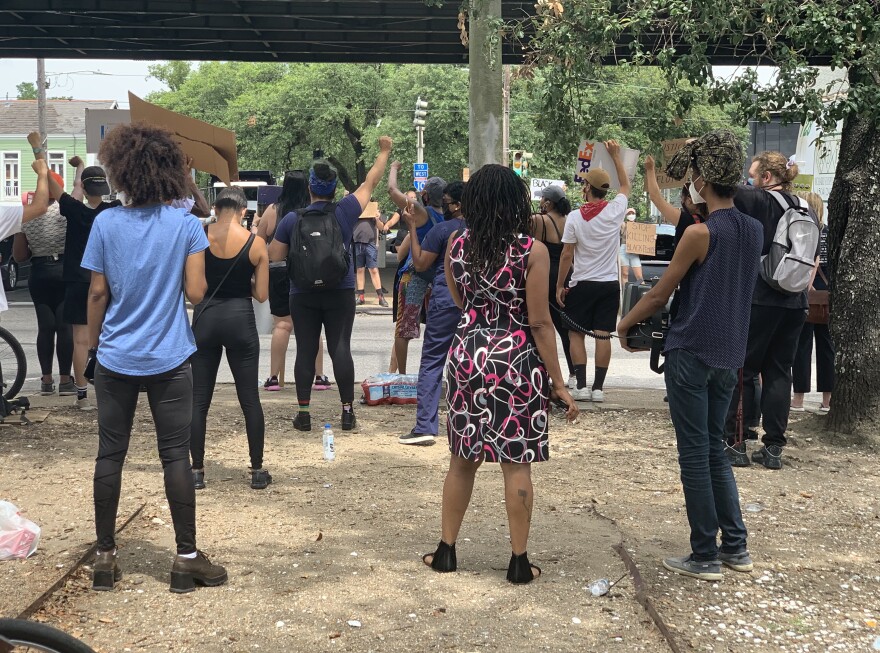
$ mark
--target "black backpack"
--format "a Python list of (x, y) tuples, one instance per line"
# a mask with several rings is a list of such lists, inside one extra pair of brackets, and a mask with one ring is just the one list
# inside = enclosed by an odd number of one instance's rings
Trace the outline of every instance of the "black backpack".
[(342, 232), (335, 215), (337, 203), (328, 203), (322, 208), (311, 208), (300, 211), (292, 232), (288, 257), (288, 272), (291, 282), (301, 291), (333, 289), (344, 279), (350, 267), (351, 254), (343, 239)]

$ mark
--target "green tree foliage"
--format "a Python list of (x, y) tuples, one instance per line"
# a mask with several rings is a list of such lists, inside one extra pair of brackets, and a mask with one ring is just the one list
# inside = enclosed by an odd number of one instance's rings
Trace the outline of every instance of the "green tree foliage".
[[(818, 123), (826, 132), (835, 132), (842, 123), (837, 175), (828, 203), (830, 230), (829, 246), (832, 289), (832, 335), (837, 346), (837, 383), (828, 424), (834, 431), (861, 434), (876, 433), (880, 415), (880, 337), (876, 325), (876, 307), (880, 301), (880, 269), (875, 263), (880, 237), (877, 221), (880, 210), (880, 17), (877, 0), (745, 0), (721, 4), (711, 0), (537, 0), (535, 17), (506, 27), (507, 34), (519, 38), (529, 35), (527, 69), (542, 70), (552, 87), (544, 97), (544, 117), (560, 129), (575, 129), (591, 116), (592, 106), (582, 100), (583, 85), (594, 80), (604, 80), (609, 62), (625, 67), (656, 66), (666, 78), (666, 91), (653, 100), (666, 112), (665, 123), (689, 116), (702, 98), (715, 105), (733, 105), (739, 120), (767, 120), (774, 113), (789, 121)], [(714, 76), (712, 63), (722, 56), (729, 63), (774, 65), (778, 71), (770, 83), (762, 83), (754, 69), (745, 68), (739, 76), (723, 79)], [(817, 86), (817, 63), (848, 71), (848, 86), (839, 82)]]
[(24, 100), (36, 100), (38, 95), (36, 85), (30, 82), (22, 82), (16, 86), (17, 95), (17, 99)]
[[(170, 88), (148, 98), (168, 108), (236, 131), (241, 169), (267, 169), (274, 172), (307, 167), (318, 148), (338, 167), (343, 184), (351, 191), (363, 180), (376, 152), (378, 135), (389, 134), (395, 141), (394, 157), (404, 163), (400, 181), (401, 187), (412, 184), (411, 165), (417, 156), (412, 113), (418, 96), (429, 101), (425, 141), (425, 158), (432, 174), (448, 180), (460, 179), (468, 160), (468, 70), (458, 66), (321, 64), (205, 63), (192, 70), (187, 63), (175, 62), (151, 67), (151, 73)], [(696, 99), (684, 123), (677, 125), (665, 118), (664, 107), (656, 100), (663, 92), (663, 75), (652, 70), (609, 71), (603, 84), (585, 84), (579, 90), (583, 118), (560, 125), (544, 108), (547, 98), (554, 93), (553, 78), (541, 70), (525, 76), (514, 74), (511, 85), (510, 147), (535, 153), (529, 170), (533, 176), (570, 179), (577, 147), (583, 138), (617, 138), (634, 148), (655, 150), (660, 140), (698, 133), (717, 124), (730, 124), (730, 115)], [(378, 194), (384, 200), (384, 188)]]

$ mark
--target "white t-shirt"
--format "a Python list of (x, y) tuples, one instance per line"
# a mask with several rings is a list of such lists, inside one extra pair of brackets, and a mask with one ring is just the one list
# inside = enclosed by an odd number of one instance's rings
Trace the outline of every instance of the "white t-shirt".
[(584, 219), (579, 209), (571, 212), (567, 217), (561, 242), (568, 244), (576, 244), (571, 287), (580, 281), (593, 281), (602, 282), (619, 281), (618, 256), (620, 241), (620, 231), (628, 205), (628, 200), (625, 195), (618, 193), (599, 214), (589, 220)]
[[(14, 206), (0, 206), (0, 240), (5, 239), (11, 235), (21, 231), (24, 208), (21, 204)], [(0, 311), (4, 311), (8, 309), (8, 305), (5, 293), (0, 286)]]

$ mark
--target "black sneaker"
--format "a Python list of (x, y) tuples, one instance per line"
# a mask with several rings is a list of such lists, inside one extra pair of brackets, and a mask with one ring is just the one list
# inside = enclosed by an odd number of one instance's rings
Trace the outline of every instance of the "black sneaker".
[(58, 387), (58, 392), (59, 396), (73, 396), (77, 394), (76, 388), (73, 380), (69, 380), (68, 382), (60, 383)]
[(385, 298), (384, 294), (379, 294), (378, 296), (378, 300), (379, 306), (386, 308), (390, 306), (389, 305)]
[(353, 410), (347, 411), (343, 410), (341, 418), (341, 427), (343, 431), (351, 431), (356, 427), (357, 421)]
[(709, 561), (694, 561), (692, 555), (675, 558), (668, 558), (663, 560), (663, 566), (668, 570), (678, 574), (706, 581), (720, 581), (723, 577), (721, 571), (721, 564), (719, 560)]
[(432, 434), (422, 433), (416, 433), (414, 430), (404, 435), (400, 436), (398, 440), (400, 444), (408, 445), (431, 446), (435, 444), (436, 436)]
[(256, 470), (251, 470), (251, 488), (258, 490), (267, 488), (272, 481), (272, 477), (266, 469), (260, 469)]
[(355, 304), (357, 305), (355, 306), (360, 306), (365, 304), (365, 297), (362, 295), (357, 295)]
[(205, 474), (204, 470), (192, 470), (193, 481), (194, 485), (194, 489), (201, 490), (206, 488), (205, 478)]
[(228, 576), (225, 568), (219, 565), (213, 564), (203, 552), (198, 551), (195, 558), (186, 558), (179, 555), (175, 557), (171, 573), (170, 591), (176, 593), (185, 593), (194, 591), (196, 584), (204, 586), (218, 586), (227, 582)]
[(40, 394), (43, 396), (52, 396), (55, 392), (55, 384), (52, 382), (47, 383), (41, 382), (41, 389)]
[(718, 558), (722, 565), (726, 566), (735, 571), (740, 572), (751, 572), (754, 567), (753, 561), (748, 551), (737, 553), (729, 553), (719, 552)]
[(776, 470), (782, 469), (782, 447), (771, 445), (769, 446), (763, 446), (760, 450), (756, 451), (752, 454), (752, 461), (762, 465), (767, 469)]
[(746, 446), (745, 441), (737, 445), (726, 445), (725, 450), (730, 462), (733, 467), (747, 467), (751, 465), (746, 451)]
[(310, 413), (301, 411), (299, 411), (293, 420), (293, 426), (297, 431), (307, 432), (311, 431), (311, 422)]

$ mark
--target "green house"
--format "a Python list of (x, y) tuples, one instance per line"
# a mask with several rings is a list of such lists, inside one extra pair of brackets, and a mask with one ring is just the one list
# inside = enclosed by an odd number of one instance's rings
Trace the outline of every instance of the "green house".
[[(0, 203), (19, 203), (24, 193), (35, 190), (36, 179), (31, 167), (34, 158), (31, 147), (27, 140), (27, 135), (38, 128), (37, 100), (0, 100)], [(73, 183), (74, 170), (67, 161), (75, 155), (80, 156), (87, 165), (94, 162), (94, 155), (88, 157), (86, 151), (86, 109), (118, 109), (118, 102), (109, 100), (48, 100), (46, 115), (47, 141), (47, 157), (50, 168), (64, 179), (66, 190), (71, 191)]]

